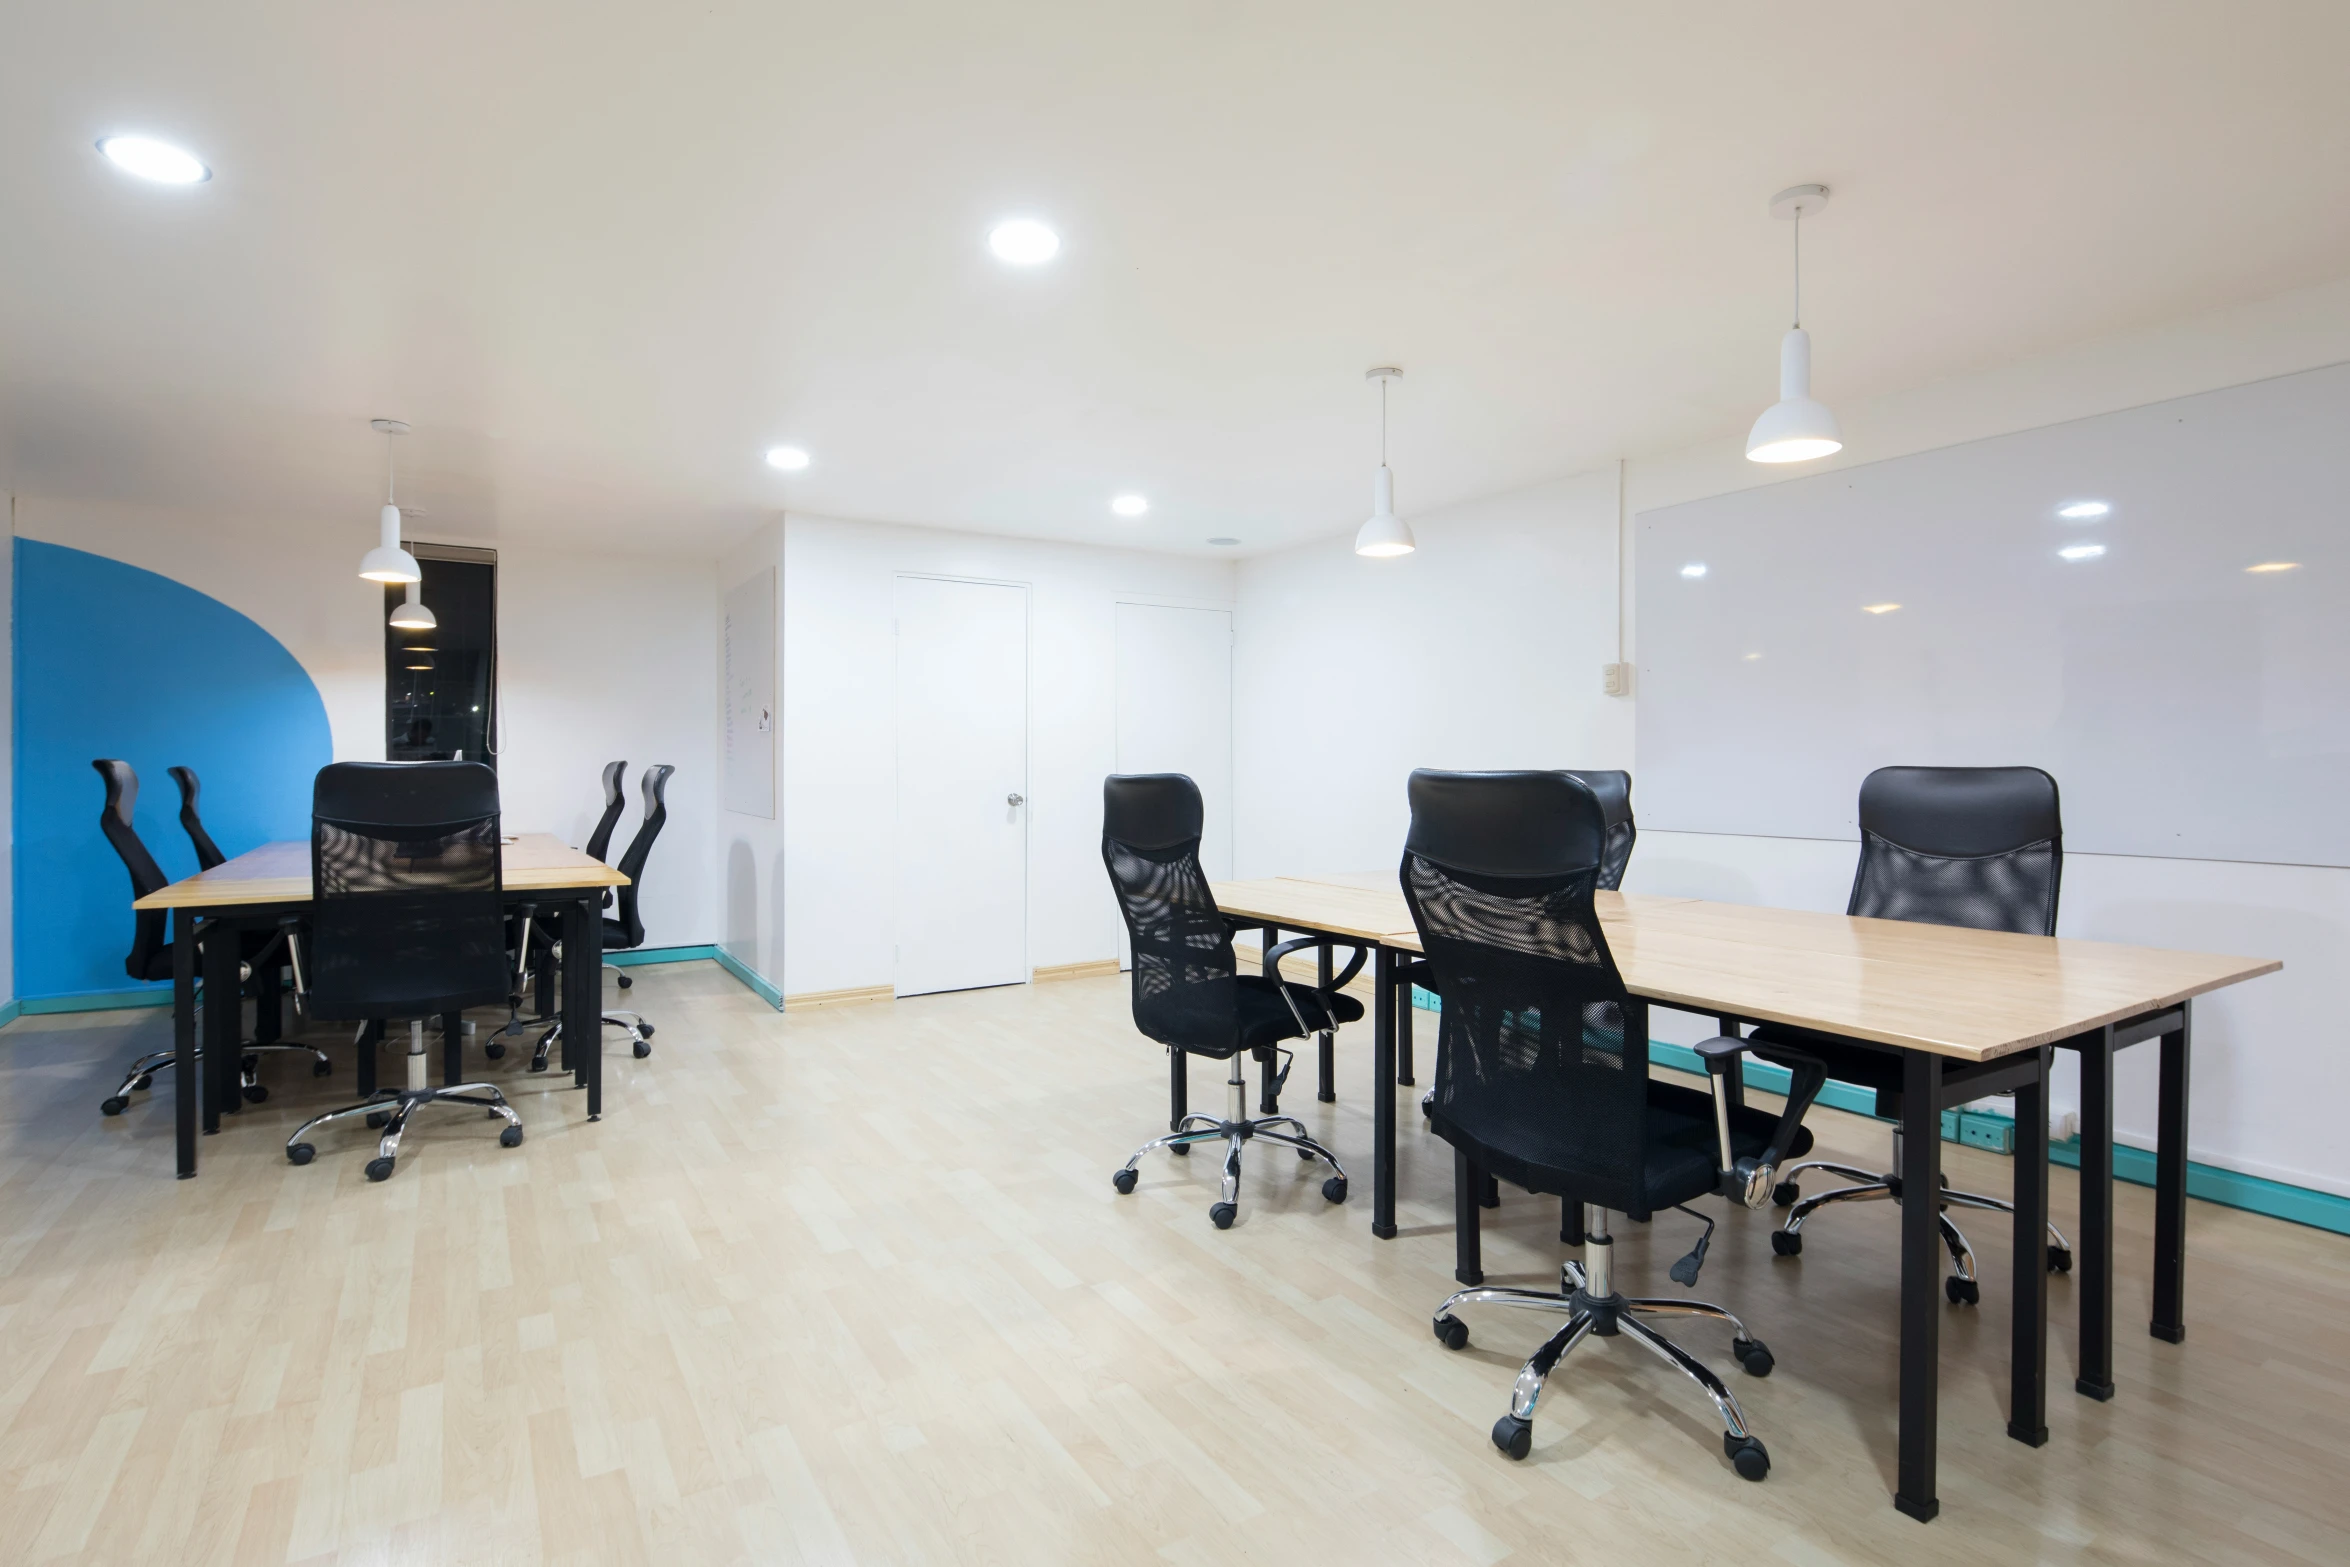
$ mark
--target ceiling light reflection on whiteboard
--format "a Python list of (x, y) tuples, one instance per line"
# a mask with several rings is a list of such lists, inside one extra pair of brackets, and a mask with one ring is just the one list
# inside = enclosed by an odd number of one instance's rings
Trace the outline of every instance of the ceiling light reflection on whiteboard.
[(2110, 514), (2111, 504), (2101, 500), (2082, 500), (2069, 503), (2059, 508), (2057, 514), (2061, 518), (2072, 521), (2086, 521), (2098, 519)]
[(1692, 579), (1704, 578), (1709, 570), (1704, 562), (1690, 562), (1680, 567), (1680, 575), (1685, 578)]
[(1863, 606), (1864, 612), (1874, 615), (1881, 615), (1896, 611), (1903, 607), (1899, 602), (1884, 602), (1870, 605)]
[(2100, 544), (2082, 544), (2065, 547), (2057, 552), (2060, 557), (2069, 562), (2076, 562), (2101, 557), (2106, 551), (2105, 546)]
[(2285, 561), (2260, 562), (2243, 569), (2249, 574), (2270, 574), (2288, 572), (2300, 569), (2300, 563)]

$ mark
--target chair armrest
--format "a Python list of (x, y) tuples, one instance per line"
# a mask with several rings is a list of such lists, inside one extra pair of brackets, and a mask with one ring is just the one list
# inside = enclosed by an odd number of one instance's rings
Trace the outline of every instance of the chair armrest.
[(1729, 1070), (1743, 1054), (1755, 1049), (1756, 1041), (1719, 1035), (1694, 1047), (1706, 1066), (1714, 1110), (1722, 1194), (1758, 1210), (1769, 1204), (1778, 1169), (1826, 1079), (1825, 1063), (1800, 1049), (1772, 1045), (1768, 1058), (1790, 1069), (1791, 1079), (1785, 1108), (1761, 1160), (1735, 1158), (1730, 1129)]
[[(1287, 1003), (1302, 1033), (1310, 1034), (1317, 1030), (1308, 1025), (1280, 975), (1279, 962), (1290, 953), (1308, 948), (1323, 948), (1343, 944), (1328, 936), (1308, 935), (1280, 943), (1265, 952), (1263, 962), (1263, 976), (1274, 982)], [(1335, 1026), (1335, 1011), (1331, 1001), (1332, 994), (1346, 985), (1361, 971), (1369, 950), (1361, 943), (1343, 943), (1351, 947), (1352, 955), (1342, 971), (1325, 987), (1318, 983), (1312, 986), (1321, 1002), (1324, 1016)]]

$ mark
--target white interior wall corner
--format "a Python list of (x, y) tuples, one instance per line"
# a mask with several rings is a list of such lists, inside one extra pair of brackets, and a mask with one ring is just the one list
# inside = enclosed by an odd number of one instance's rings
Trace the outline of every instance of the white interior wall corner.
[[(779, 718), (776, 738), (775, 815), (771, 818), (746, 815), (720, 807), (713, 816), (713, 854), (717, 872), (716, 940), (731, 957), (781, 991), (785, 989), (785, 833), (791, 802), (788, 774), (789, 726)], [(726, 594), (764, 569), (776, 572), (775, 613), (778, 619), (772, 643), (777, 661), (776, 690), (784, 694), (791, 660), (787, 646), (786, 575), (783, 551), (785, 520), (779, 517), (762, 526), (718, 562), (713, 589), (714, 614), (723, 619)], [(714, 781), (719, 779), (724, 765), (723, 713), (713, 726), (710, 765)], [(713, 641), (710, 681), (724, 702), (724, 647)]]

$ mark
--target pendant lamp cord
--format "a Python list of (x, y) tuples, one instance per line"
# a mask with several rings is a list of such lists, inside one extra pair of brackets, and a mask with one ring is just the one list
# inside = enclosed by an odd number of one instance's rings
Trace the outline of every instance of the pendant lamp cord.
[(1800, 314), (1800, 235), (1801, 207), (1798, 203), (1793, 220), (1794, 284), (1793, 309), (1793, 326), (1799, 329), (1801, 325)]
[(393, 433), (387, 430), (385, 434), (387, 445), (387, 504), (396, 504), (396, 445)]
[(1381, 405), (1381, 421), (1380, 466), (1386, 467), (1387, 415), (1387, 378), (1383, 376), (1380, 381)]

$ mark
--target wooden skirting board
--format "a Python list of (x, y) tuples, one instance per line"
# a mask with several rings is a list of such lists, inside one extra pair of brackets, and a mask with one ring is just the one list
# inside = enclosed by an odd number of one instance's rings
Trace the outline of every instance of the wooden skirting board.
[(1120, 966), (1116, 957), (1060, 964), (1039, 966), (1032, 971), (1032, 981), (1038, 983), (1113, 975), (1119, 972)]
[(788, 1012), (860, 1004), (894, 999), (894, 985), (878, 985), (784, 996), (784, 1010)]

